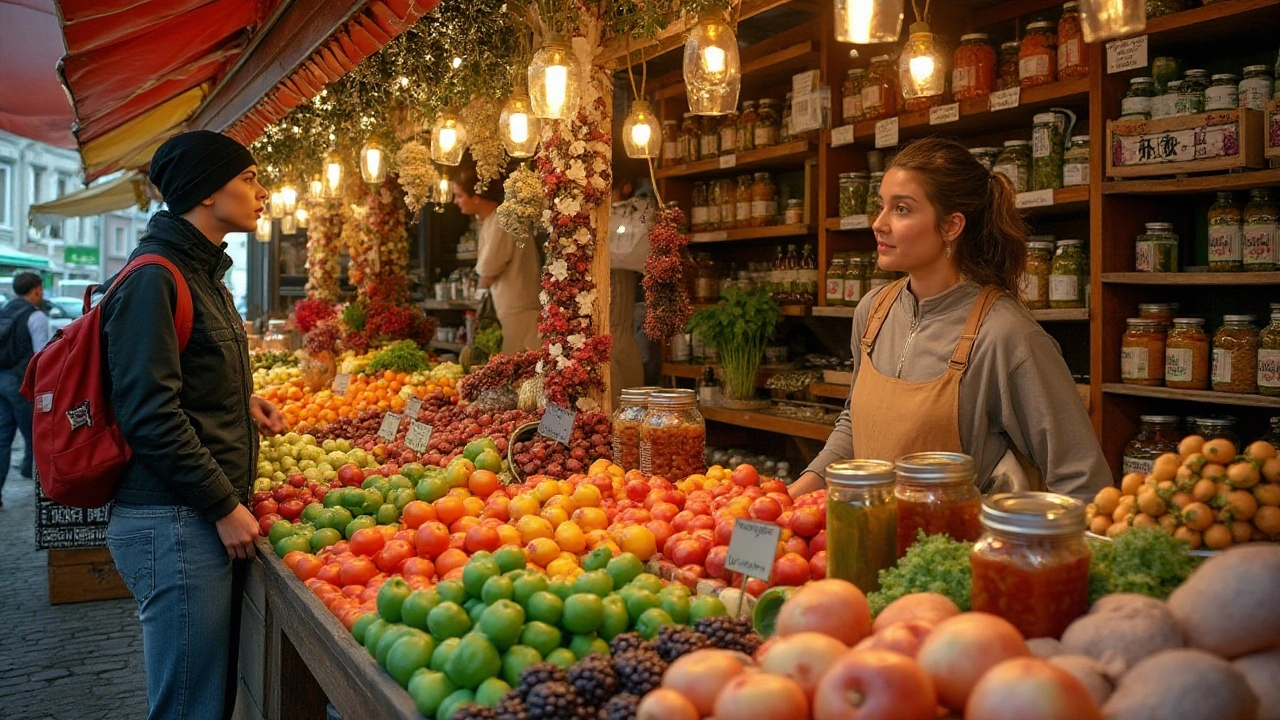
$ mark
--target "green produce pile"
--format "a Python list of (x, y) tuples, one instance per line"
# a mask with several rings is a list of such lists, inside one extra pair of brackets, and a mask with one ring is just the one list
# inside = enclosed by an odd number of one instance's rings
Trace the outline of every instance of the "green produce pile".
[(972, 543), (955, 541), (945, 534), (927, 536), (920, 530), (917, 542), (910, 547), (905, 555), (894, 567), (881, 571), (879, 575), (881, 590), (869, 594), (868, 599), (873, 615), (879, 614), (887, 605), (902, 596), (919, 592), (935, 592), (948, 597), (963, 611), (970, 610), (971, 575), (970, 556)]
[(291, 352), (258, 352), (252, 354), (252, 364), (253, 370), (266, 369), (270, 369), (279, 366), (297, 366), (298, 362), (297, 357)]
[(1199, 559), (1189, 553), (1187, 545), (1158, 528), (1139, 528), (1135, 527), (1115, 537), (1112, 541), (1089, 540), (1093, 555), (1090, 567), (1090, 603), (1105, 595), (1117, 593), (1137, 593), (1164, 600), (1184, 581), (1199, 564)]
[(477, 332), (474, 345), (491, 357), (500, 353), (502, 348), (503, 340), (503, 336), (501, 326), (496, 323), (487, 323)]
[(370, 373), (386, 370), (411, 373), (429, 370), (431, 365), (428, 355), (420, 349), (413, 341), (403, 340), (393, 344), (378, 353), (369, 363), (368, 369)]

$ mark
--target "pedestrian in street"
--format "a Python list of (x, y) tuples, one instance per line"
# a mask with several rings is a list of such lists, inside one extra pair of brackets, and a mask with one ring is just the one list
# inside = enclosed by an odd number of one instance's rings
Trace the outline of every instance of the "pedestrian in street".
[(189, 342), (181, 353), (175, 324), (176, 278), (164, 266), (148, 265), (132, 273), (103, 301), (103, 341), (115, 418), (133, 454), (116, 495), (106, 540), (118, 570), (137, 601), (142, 626), (150, 719), (208, 720), (229, 717), (234, 705), (239, 615), (245, 559), (252, 558), (260, 527), (244, 504), (256, 469), (259, 426), (275, 433), (283, 429), (282, 417), (272, 404), (253, 396), (246, 332), (222, 278), (232, 264), (222, 237), (231, 232), (253, 232), (268, 192), (259, 184), (255, 160), (245, 147), (218, 132), (194, 131), (167, 140), (152, 157), (149, 174), (169, 208), (154, 214), (133, 255), (158, 254), (176, 265), (188, 287), (195, 311)]
[[(20, 431), (24, 440), (24, 456), (21, 466), (21, 476), (29, 480), (32, 476), (33, 458), (31, 448), (33, 404), (19, 393), (30, 359), (48, 343), (50, 335), (49, 318), (40, 308), (43, 298), (43, 283), (40, 275), (24, 271), (13, 278), (13, 292), (16, 297), (0, 309), (0, 492), (5, 485), (10, 468), (11, 450), (16, 431)], [(0, 496), (0, 508), (4, 501)]]

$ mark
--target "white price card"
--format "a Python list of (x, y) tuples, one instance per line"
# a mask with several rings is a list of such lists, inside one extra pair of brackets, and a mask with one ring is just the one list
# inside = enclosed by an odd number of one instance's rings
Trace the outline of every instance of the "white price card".
[(420, 453), (425, 452), (431, 436), (433, 428), (432, 426), (413, 420), (410, 423), (410, 427), (405, 439), (405, 445), (416, 452)]
[(866, 229), (870, 227), (870, 217), (864, 213), (860, 215), (847, 216), (840, 218), (840, 230), (849, 230)]
[(879, 148), (896, 147), (899, 142), (899, 117), (895, 117), (878, 121), (875, 127), (875, 147)]
[(350, 381), (350, 373), (338, 373), (335, 377), (332, 383), (332, 390), (334, 394), (342, 396), (346, 394)]
[(716, 231), (710, 232), (695, 233), (690, 236), (690, 242), (694, 243), (723, 241), (728, 239), (728, 235), (726, 231)]
[(394, 441), (403, 417), (402, 415), (389, 412), (385, 414), (378, 433), (378, 437), (389, 442)]
[(1020, 209), (1050, 206), (1054, 204), (1054, 189), (1044, 189), (1044, 190), (1025, 192), (1017, 194), (1015, 200), (1016, 207)]
[(550, 438), (567, 447), (570, 445), (576, 414), (554, 403), (548, 403), (543, 417), (540, 422), (538, 429), (538, 434)]
[(793, 98), (806, 97), (816, 92), (819, 88), (820, 74), (819, 70), (811, 70), (793, 75)]
[(736, 153), (722, 156), (719, 157), (719, 168), (724, 169), (736, 167)]
[(773, 523), (740, 519), (735, 520), (725, 564), (727, 570), (740, 573), (766, 582), (770, 580), (771, 572), (781, 534), (781, 527)]
[(936, 125), (960, 121), (960, 107), (958, 102), (947, 105), (930, 108), (929, 125)]
[(1149, 63), (1148, 56), (1148, 37), (1144, 35), (1138, 37), (1116, 40), (1107, 43), (1105, 47), (1106, 51), (1106, 61), (1108, 74), (1146, 67)]
[(1020, 102), (1020, 87), (1009, 88), (1009, 89), (992, 92), (989, 96), (989, 111), (996, 111), (1016, 108)]
[(854, 126), (850, 124), (837, 127), (832, 129), (830, 143), (832, 147), (837, 147), (854, 144)]
[(423, 402), (420, 398), (414, 396), (408, 400), (406, 408), (406, 415), (412, 419), (416, 419), (420, 413)]

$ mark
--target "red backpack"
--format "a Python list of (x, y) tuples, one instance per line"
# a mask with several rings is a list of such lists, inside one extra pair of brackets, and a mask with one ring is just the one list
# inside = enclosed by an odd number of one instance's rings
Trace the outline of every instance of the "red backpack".
[(193, 306), (190, 290), (180, 271), (167, 259), (150, 253), (134, 259), (118, 275), (101, 302), (90, 308), (91, 289), (85, 293), (85, 314), (55, 334), (45, 348), (35, 354), (28, 367), (20, 393), (34, 404), (32, 435), (34, 461), (43, 493), (54, 501), (74, 507), (91, 508), (103, 506), (113, 498), (132, 453), (116, 423), (103, 377), (107, 367), (102, 349), (101, 309), (114, 290), (134, 271), (149, 264), (165, 267), (174, 277), (178, 293), (175, 321), (180, 353), (186, 348), (193, 325)]

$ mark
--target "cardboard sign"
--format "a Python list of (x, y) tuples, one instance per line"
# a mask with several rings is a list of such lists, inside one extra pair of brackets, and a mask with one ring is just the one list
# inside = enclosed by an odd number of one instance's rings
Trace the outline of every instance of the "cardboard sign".
[(801, 97), (793, 97), (792, 104), (791, 128), (794, 133), (803, 133), (821, 129), (823, 116), (822, 98), (819, 94), (815, 93)]
[(406, 412), (407, 416), (412, 419), (416, 419), (420, 413), (423, 402), (422, 400), (416, 397), (412, 397), (407, 401)]
[(1149, 63), (1148, 56), (1148, 37), (1144, 35), (1138, 37), (1111, 41), (1106, 44), (1106, 61), (1108, 74), (1146, 67)]
[(845, 125), (835, 128), (831, 132), (831, 139), (830, 141), (831, 147), (838, 147), (854, 143), (854, 125), (849, 125)]
[(1050, 206), (1054, 204), (1054, 189), (1043, 190), (1018, 193), (1015, 200), (1016, 207), (1020, 209), (1029, 208)]
[(405, 441), (406, 446), (415, 451), (420, 453), (425, 452), (428, 443), (433, 430), (432, 426), (412, 420)]
[(806, 97), (815, 93), (819, 89), (820, 73), (817, 69), (804, 72), (793, 75), (792, 79), (793, 85), (793, 98)]
[(736, 153), (719, 157), (719, 168), (724, 169), (736, 167)]
[(725, 569), (769, 582), (772, 568), (781, 534), (781, 527), (773, 523), (740, 519), (735, 521), (725, 565)]
[(400, 426), (403, 416), (395, 413), (389, 412), (385, 414), (377, 435), (381, 438), (389, 442), (393, 442)]
[(349, 386), (350, 378), (350, 374), (346, 373), (338, 373), (335, 377), (332, 383), (332, 390), (335, 395), (345, 395)]
[(930, 108), (929, 125), (935, 125), (956, 122), (960, 120), (960, 108), (959, 103), (951, 103), (953, 104)]
[(554, 403), (548, 403), (543, 417), (537, 430), (538, 434), (554, 440), (560, 444), (568, 447), (571, 440), (576, 414)]
[(847, 230), (866, 229), (870, 227), (870, 218), (867, 214), (848, 216), (840, 218), (840, 230)]
[(1015, 87), (1004, 90), (993, 92), (989, 95), (989, 109), (991, 112), (1015, 108), (1020, 104), (1020, 87)]
[(878, 148), (896, 147), (899, 142), (899, 117), (895, 117), (878, 121), (875, 127), (875, 147)]

